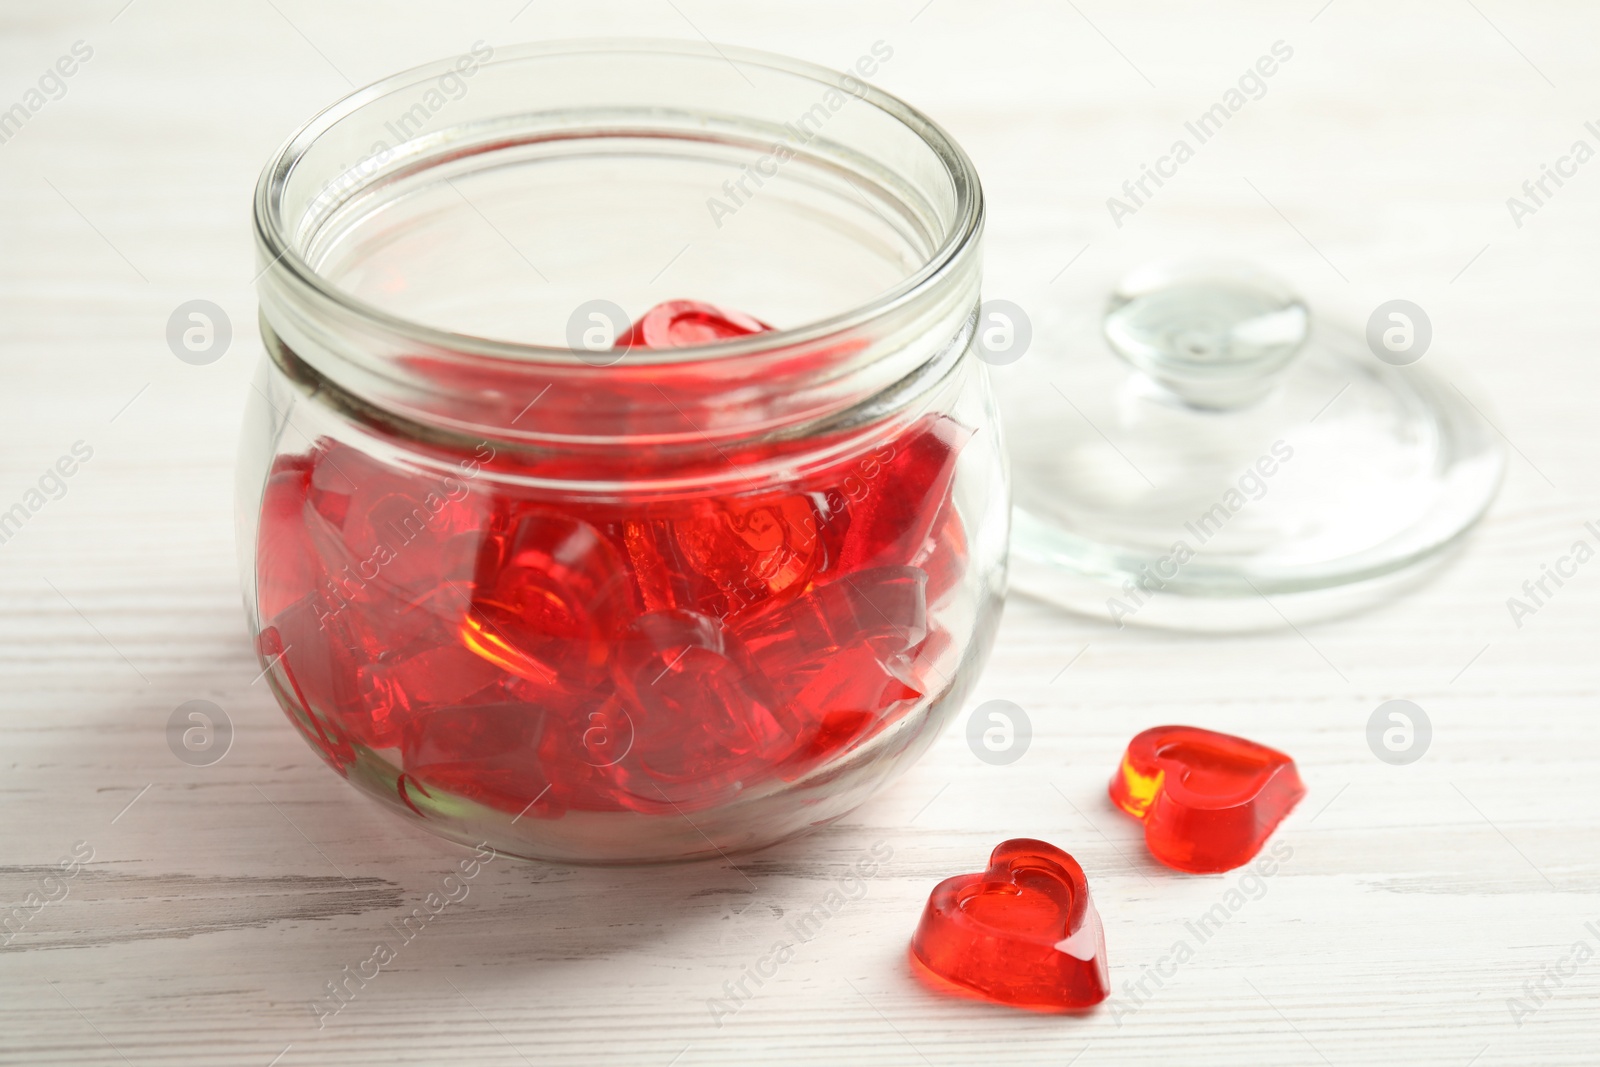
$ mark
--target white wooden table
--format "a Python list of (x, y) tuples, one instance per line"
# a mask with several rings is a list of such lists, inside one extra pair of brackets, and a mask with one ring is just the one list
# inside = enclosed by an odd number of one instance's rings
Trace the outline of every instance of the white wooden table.
[[(1600, 665), (1595, 652), (1600, 563), (1588, 563), (1518, 628), (1505, 604), (1600, 519), (1594, 349), (1600, 161), (1583, 165), (1517, 226), (1505, 202), (1581, 139), (1598, 148), (1600, 12), (1577, 1), (1147, 5), (951, 0), (753, 5), (721, 0), (386, 2), (101, 0), (0, 8), (0, 107), (38, 100), (0, 150), (0, 511), (11, 507), (79, 440), (93, 452), (0, 548), (0, 905), (56, 894), (0, 946), (0, 1061), (17, 1064), (963, 1063), (1600, 1063)], [(943, 121), (976, 158), (989, 194), (988, 291), (1030, 307), (1093, 307), (1119, 272), (1154, 255), (1219, 251), (1275, 266), (1326, 314), (1361, 320), (1384, 299), (1414, 299), (1434, 321), (1433, 369), (1476, 384), (1513, 449), (1504, 492), (1460, 565), (1403, 603), (1296, 633), (1210, 639), (1100, 626), (1014, 596), (975, 702), (1003, 696), (1027, 708), (1037, 733), (1026, 757), (1008, 768), (979, 763), (955, 729), (909, 775), (834, 828), (740, 861), (642, 870), (569, 869), (496, 861), (320, 1030), (310, 1004), (434, 889), (463, 854), (372, 807), (320, 765), (259, 684), (241, 615), (231, 530), (233, 448), (248, 376), (258, 356), (247, 211), (256, 171), (287, 131), (350, 86), (485, 41), (627, 33), (700, 35), (844, 66), (880, 38), (895, 48), (877, 80)], [(1116, 996), (1088, 1018), (1031, 1015), (932, 995), (909, 972), (905, 946), (932, 883), (978, 867), (1006, 836), (1043, 836), (1081, 858), (1105, 920)], [(1312, 792), (1278, 834), (1294, 855), (1179, 967), (1170, 960), (1186, 924), (1224, 899), (1239, 876), (1183, 877), (1148, 860), (1136, 825), (1109, 809), (1103, 787), (1128, 736), (1161, 721), (1190, 721), (1252, 736), (1295, 754)], [(1104, 204), (1280, 39), (1294, 49), (1265, 90), (1118, 229)], [(852, 901), (730, 1016), (707, 1007), (874, 845), (893, 854)], [(194, 698), (221, 705), (237, 732), (226, 759), (200, 769), (174, 759), (164, 731), (174, 707)], [(179, 363), (163, 339), (171, 310), (197, 297), (221, 304), (234, 325), (230, 352), (209, 367)], [(1419, 763), (1390, 767), (1368, 751), (1367, 717), (1388, 698), (1416, 700), (1433, 719), (1433, 743)], [(79, 40), (91, 49), (56, 98), (26, 94)]]

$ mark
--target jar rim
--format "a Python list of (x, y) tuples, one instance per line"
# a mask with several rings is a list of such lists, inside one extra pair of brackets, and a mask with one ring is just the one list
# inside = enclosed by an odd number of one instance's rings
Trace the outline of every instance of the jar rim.
[[(850, 92), (909, 129), (935, 154), (952, 183), (956, 210), (945, 235), (920, 268), (866, 302), (825, 318), (746, 337), (669, 349), (630, 351), (630, 360), (643, 365), (682, 365), (727, 360), (814, 341), (865, 325), (908, 304), (952, 271), (981, 234), (984, 210), (980, 180), (971, 159), (943, 127), (910, 104), (852, 74), (765, 50), (668, 38), (586, 38), (532, 42), (496, 48), (489, 64), (556, 56), (640, 52), (672, 54), (743, 63), (809, 79), (836, 90), (845, 77), (856, 83)], [(297, 249), (282, 209), (288, 183), (299, 161), (323, 133), (367, 104), (396, 90), (454, 70), (453, 57), (406, 69), (358, 89), (329, 105), (290, 135), (265, 166), (254, 191), (253, 224), (258, 252), (264, 262), (256, 281), (269, 273), (304, 293), (378, 329), (439, 350), (526, 366), (548, 365), (573, 366), (582, 356), (572, 348), (497, 339), (432, 326), (392, 313), (337, 286), (319, 273)]]

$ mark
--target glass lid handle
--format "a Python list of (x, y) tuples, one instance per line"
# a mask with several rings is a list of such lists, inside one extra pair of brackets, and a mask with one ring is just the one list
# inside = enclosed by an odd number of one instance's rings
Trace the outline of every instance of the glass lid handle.
[(1306, 304), (1282, 282), (1247, 266), (1211, 263), (1161, 263), (1139, 268), (1124, 278), (1112, 294), (1102, 323), (1105, 336), (1114, 352), (1190, 408), (1219, 411), (1246, 407), (1267, 395), (1308, 339), (1310, 322)]

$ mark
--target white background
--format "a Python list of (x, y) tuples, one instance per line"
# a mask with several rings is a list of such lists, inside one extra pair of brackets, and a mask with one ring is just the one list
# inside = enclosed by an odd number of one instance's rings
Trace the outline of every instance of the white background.
[[(1518, 629), (1505, 603), (1600, 517), (1595, 461), (1597, 160), (1517, 227), (1505, 202), (1600, 119), (1599, 14), (1590, 4), (1463, 0), (1112, 5), (1104, 0), (980, 4), (971, 0), (776, 4), (706, 0), (468, 3), (148, 0), (37, 4), (0, 4), (0, 109), (81, 39), (95, 54), (0, 153), (0, 510), (80, 439), (95, 455), (0, 552), (0, 905), (16, 906), (79, 840), (95, 858), (0, 954), (0, 1061), (19, 1064), (714, 1063), (1597, 1063), (1600, 957), (1579, 963), (1519, 1027), (1507, 1002), (1600, 931), (1600, 669), (1595, 652), (1600, 562), (1591, 562)], [(976, 160), (988, 193), (987, 293), (1035, 309), (1096, 307), (1119, 273), (1152, 256), (1209, 252), (1257, 259), (1287, 276), (1323, 315), (1361, 322), (1383, 300), (1413, 299), (1433, 320), (1432, 370), (1475, 386), (1512, 448), (1507, 486), (1463, 560), (1420, 594), (1363, 617), (1295, 632), (1227, 639), (1113, 630), (1014, 596), (977, 699), (1010, 698), (1032, 717), (1033, 747), (1009, 768), (981, 764), (954, 728), (909, 775), (834, 828), (739, 861), (621, 872), (496, 862), (322, 1031), (307, 1004), (431, 890), (462, 854), (369, 805), (317, 762), (259, 684), (242, 617), (232, 544), (232, 459), (248, 377), (258, 356), (247, 210), (257, 170), (292, 128), (357, 84), (485, 42), (609, 34), (701, 35), (844, 67), (881, 38), (895, 49), (876, 80), (944, 123)], [(1039, 1016), (933, 995), (911, 976), (905, 948), (928, 890), (1011, 836), (1043, 836), (1082, 860), (1106, 925), (1115, 998), (1089, 1017)], [(1146, 1000), (1127, 991), (1239, 877), (1177, 875), (1149, 860), (1137, 826), (1108, 808), (1103, 788), (1129, 735), (1161, 721), (1189, 721), (1251, 736), (1295, 755), (1311, 793), (1278, 834), (1294, 854), (1253, 900)], [(1280, 39), (1295, 51), (1256, 99), (1119, 230), (1104, 203)], [(875, 842), (894, 850), (868, 888), (719, 1028), (706, 1006)], [(227, 758), (201, 770), (174, 759), (163, 732), (174, 707), (197, 697), (221, 704), (238, 730)], [(1419, 763), (1389, 767), (1367, 749), (1367, 716), (1389, 698), (1414, 699), (1432, 716), (1435, 738)], [(181, 364), (163, 339), (171, 310), (196, 297), (216, 301), (233, 320), (233, 347), (210, 367)]]

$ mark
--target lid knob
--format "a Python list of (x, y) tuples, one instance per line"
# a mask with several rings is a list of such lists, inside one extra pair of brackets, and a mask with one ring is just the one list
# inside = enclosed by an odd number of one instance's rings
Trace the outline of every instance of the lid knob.
[(1104, 335), (1115, 353), (1189, 406), (1209, 410), (1228, 410), (1250, 405), (1268, 394), (1309, 336), (1309, 312), (1304, 302), (1283, 283), (1248, 266), (1220, 263), (1161, 263), (1140, 268), (1125, 277), (1111, 296), (1103, 322)]

